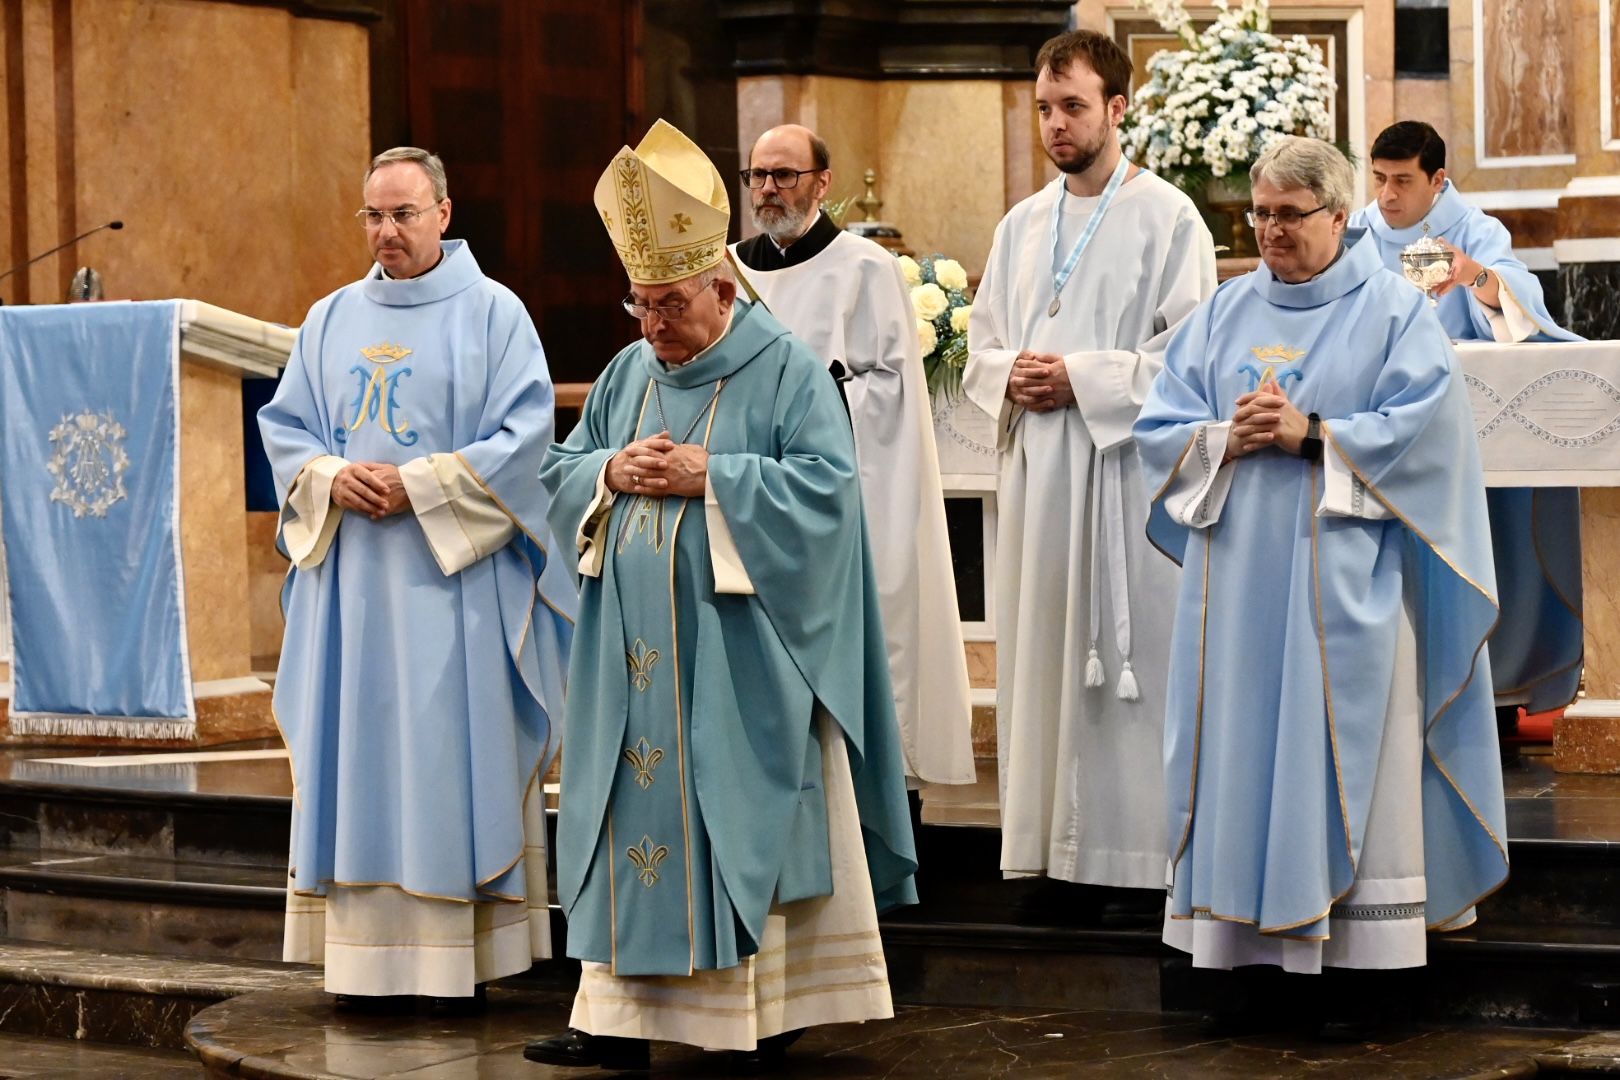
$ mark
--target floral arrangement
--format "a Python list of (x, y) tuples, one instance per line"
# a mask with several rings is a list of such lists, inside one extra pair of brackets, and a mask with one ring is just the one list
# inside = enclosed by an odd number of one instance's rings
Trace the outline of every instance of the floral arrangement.
[(1243, 175), (1275, 139), (1287, 135), (1329, 138), (1334, 84), (1318, 49), (1298, 34), (1286, 39), (1271, 34), (1268, 0), (1212, 0), (1218, 10), (1215, 21), (1204, 31), (1196, 32), (1182, 0), (1136, 0), (1165, 30), (1177, 33), (1186, 48), (1157, 52), (1147, 64), (1148, 79), (1139, 87), (1120, 130), (1126, 156), (1190, 193), (1231, 174)]
[(899, 262), (910, 290), (928, 388), (931, 396), (943, 395), (951, 399), (960, 396), (962, 374), (968, 355), (967, 328), (972, 306), (966, 270), (957, 262), (937, 253), (919, 260), (903, 255), (899, 256)]

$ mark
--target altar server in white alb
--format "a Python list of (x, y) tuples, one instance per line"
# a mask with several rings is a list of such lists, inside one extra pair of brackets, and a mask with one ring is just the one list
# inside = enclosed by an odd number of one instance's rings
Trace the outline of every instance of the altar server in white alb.
[(1013, 208), (1000, 224), (972, 313), (964, 387), (970, 398), (999, 422), (1001, 455), (996, 580), (999, 751), (1004, 871), (1110, 886), (1162, 890), (1166, 865), (1161, 748), (1168, 652), (1176, 585), (1175, 569), (1148, 547), (1142, 530), (1149, 511), (1131, 431), (1173, 330), (1216, 287), (1213, 241), (1190, 200), (1173, 186), (1124, 159), (1117, 138), (1132, 69), (1129, 59), (1110, 38), (1079, 30), (1047, 41), (1037, 59), (1036, 99), (1043, 145), (1062, 175)]
[(755, 144), (742, 178), (748, 187), (753, 220), (762, 233), (733, 247), (747, 281), (777, 318), (820, 355), (843, 385), (855, 437), (900, 732), (910, 779), (958, 785), (974, 781), (969, 686), (930, 408), (910, 293), (897, 260), (876, 243), (838, 228), (820, 208), (833, 178), (826, 143), (807, 127), (788, 125), (768, 130)]

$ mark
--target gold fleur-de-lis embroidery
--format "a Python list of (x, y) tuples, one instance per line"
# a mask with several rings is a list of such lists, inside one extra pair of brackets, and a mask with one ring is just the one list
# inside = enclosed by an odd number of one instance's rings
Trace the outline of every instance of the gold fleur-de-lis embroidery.
[(660, 879), (656, 868), (668, 857), (669, 849), (666, 845), (654, 845), (650, 838), (645, 834), (639, 845), (628, 848), (626, 852), (628, 858), (637, 869), (637, 876), (645, 887), (650, 888)]
[(652, 684), (652, 670), (660, 658), (660, 652), (656, 649), (649, 649), (639, 637), (634, 644), (633, 651), (626, 654), (631, 674), (632, 685), (640, 692), (645, 692)]
[[(635, 746), (623, 750), (623, 757), (636, 771), (636, 781), (644, 790), (650, 787), (654, 781), (653, 773), (659, 763), (663, 760), (665, 753), (661, 748), (651, 747), (647, 739), (642, 736)], [(656, 651), (652, 655), (656, 657)]]
[(683, 213), (678, 212), (671, 217), (670, 222), (670, 227), (683, 234), (688, 231), (693, 222), (689, 216)]

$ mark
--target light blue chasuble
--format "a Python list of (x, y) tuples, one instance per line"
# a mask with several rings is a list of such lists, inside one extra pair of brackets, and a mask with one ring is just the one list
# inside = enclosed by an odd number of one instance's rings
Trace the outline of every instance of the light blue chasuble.
[(1339, 260), (1312, 282), (1288, 286), (1262, 268), (1224, 284), (1179, 330), (1133, 432), (1152, 488), (1162, 496), (1205, 423), (1232, 419), (1236, 399), (1266, 379), (1268, 367), (1299, 410), (1323, 417), (1324, 456), (1335, 455), (1392, 518), (1318, 517), (1324, 466), (1274, 449), (1237, 460), (1225, 504), (1213, 526), (1192, 530), (1174, 523), (1156, 496), (1148, 533), (1157, 546), (1184, 566), (1173, 635), (1166, 726), (1172, 918), (1207, 917), (1255, 925), (1261, 932), (1321, 939), (1331, 907), (1352, 885), (1369, 814), (1403, 605), (1410, 610), (1416, 634), (1425, 728), (1422, 797), (1428, 925), (1447, 928), (1471, 921), (1471, 906), (1506, 878), (1504, 804), (1484, 643), (1497, 619), (1482, 477), (1465, 387), (1442, 329), (1420, 292), (1383, 267), (1372, 239), (1354, 229)]
[[(1570, 488), (1490, 488), (1487, 493), (1502, 619), (1489, 647), (1495, 693), (1534, 712), (1563, 707), (1574, 699), (1580, 680), (1584, 648), (1581, 565), (1579, 490)], [(1541, 342), (1581, 340), (1558, 326), (1546, 308), (1541, 283), (1512, 252), (1510, 233), (1501, 222), (1466, 202), (1448, 180), (1426, 218), (1432, 235), (1447, 240), (1498, 276), (1504, 294), (1517, 302), (1539, 331), (1526, 340)], [(1473, 290), (1458, 286), (1439, 299), (1438, 315), (1452, 340), (1494, 340), (1491, 324)], [(1376, 239), (1385, 265), (1400, 273), (1400, 252), (1423, 235), (1423, 222), (1405, 229), (1391, 229), (1374, 202), (1353, 216), (1351, 226), (1365, 226)]]
[(821, 761), (813, 720), (818, 704), (838, 722), (847, 741), (874, 892), (880, 909), (914, 901), (915, 860), (900, 748), (851, 433), (837, 390), (819, 359), (760, 306), (738, 302), (727, 335), (683, 367), (666, 367), (642, 341), (618, 353), (591, 390), (579, 426), (547, 455), (541, 478), (552, 493), (551, 526), (577, 559), (605, 463), (626, 443), (667, 429), (675, 440), (707, 447), (709, 485), (755, 593), (718, 594), (703, 498), (617, 496), (612, 503), (600, 576), (582, 578), (578, 639), (571, 663), (570, 737), (564, 744), (558, 844), (558, 892), (568, 919), (568, 955), (611, 964), (616, 975), (673, 974), (730, 967), (756, 952), (771, 905), (831, 893), (832, 879)]
[(302, 895), (325, 895), (330, 886), (394, 885), (414, 895), (465, 902), (525, 900), (523, 816), (524, 792), (552, 753), (561, 730), (564, 680), (575, 595), (565, 570), (547, 554), (545, 492), (533, 478), (553, 431), (553, 392), (540, 342), (520, 300), (482, 273), (463, 241), (447, 241), (440, 265), (418, 279), (386, 280), (379, 269), (313, 305), (273, 400), (258, 415), (281, 503), (306, 464), (325, 455), (400, 465), (428, 454), (454, 455), (517, 529), (511, 542), (450, 575), (442, 572), (412, 511), (379, 520), (345, 511), (330, 549), (317, 566), (291, 570), (282, 594), (287, 626), (273, 704), (292, 756), (295, 789), (290, 886)]

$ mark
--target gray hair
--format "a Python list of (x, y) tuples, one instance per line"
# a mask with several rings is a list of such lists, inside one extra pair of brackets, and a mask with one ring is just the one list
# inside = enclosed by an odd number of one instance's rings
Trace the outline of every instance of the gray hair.
[(1295, 136), (1285, 136), (1272, 143), (1250, 169), (1251, 185), (1265, 179), (1280, 189), (1309, 188), (1330, 213), (1342, 210), (1351, 211), (1355, 184), (1353, 169), (1344, 155), (1334, 145), (1318, 139)]
[(421, 148), (402, 146), (383, 151), (373, 158), (366, 172), (363, 182), (369, 181), (370, 176), (380, 168), (386, 165), (403, 162), (414, 163), (423, 169), (431, 182), (435, 203), (448, 199), (447, 180), (443, 162), (437, 155)]
[(723, 258), (719, 262), (691, 277), (700, 291), (716, 281), (723, 281), (735, 283), (735, 276), (731, 266), (729, 258)]

